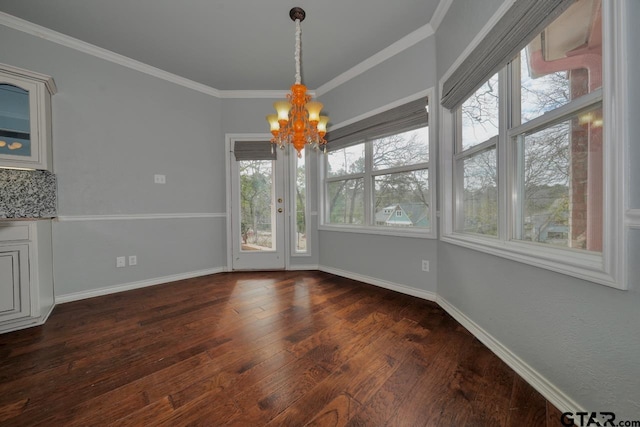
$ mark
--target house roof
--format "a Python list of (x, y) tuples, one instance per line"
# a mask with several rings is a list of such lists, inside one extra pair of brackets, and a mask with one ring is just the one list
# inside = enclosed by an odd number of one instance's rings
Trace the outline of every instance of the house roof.
[[(383, 208), (376, 213), (375, 218), (376, 223), (390, 223), (398, 225), (411, 225), (425, 227), (429, 225), (427, 207), (421, 203), (400, 203), (402, 204), (391, 205)], [(396, 212), (399, 208), (403, 213), (401, 217), (396, 216)]]

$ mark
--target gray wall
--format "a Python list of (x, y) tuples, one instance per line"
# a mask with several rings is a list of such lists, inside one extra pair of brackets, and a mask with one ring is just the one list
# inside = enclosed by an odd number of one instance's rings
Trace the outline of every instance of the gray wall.
[[(632, 280), (631, 290), (622, 291), (442, 242), (438, 249), (438, 293), (584, 408), (591, 411), (614, 411), (619, 419), (637, 419), (640, 412), (640, 327), (640, 290), (638, 286), (639, 269), (640, 233), (636, 230), (629, 233), (629, 263)], [(444, 73), (484, 24), (486, 13), (472, 10), (474, 2), (458, 0), (454, 3), (437, 34), (439, 78)], [(630, 12), (627, 16), (629, 25), (628, 46), (632, 47), (640, 37), (640, 29), (636, 24), (640, 16), (640, 2), (627, 0)], [(635, 89), (635, 95), (630, 95), (628, 117), (640, 117), (640, 97)], [(638, 67), (638, 49), (633, 48), (627, 63), (629, 75), (634, 76)], [(628, 120), (632, 146), (638, 147), (638, 120)], [(633, 166), (640, 161), (640, 152), (634, 147), (629, 160)], [(635, 171), (630, 187), (635, 188), (637, 201), (638, 176)]]
[[(0, 57), (2, 62), (53, 76), (59, 91), (53, 98), (53, 126), (54, 170), (58, 178), (58, 216), (209, 213), (225, 213), (225, 179), (224, 140), (221, 123), (221, 103), (218, 99), (30, 35), (0, 26)], [(107, 221), (86, 220), (54, 223), (54, 247), (56, 296), (61, 296), (166, 276), (219, 268), (226, 265), (226, 234), (224, 217), (155, 220), (151, 219)], [(139, 265), (115, 269), (115, 256), (137, 255)], [(153, 174), (166, 174), (167, 185), (153, 184)]]
[[(321, 266), (344, 271), (362, 276), (412, 288), (418, 291), (435, 293), (439, 266), (438, 260), (437, 241), (427, 239), (341, 232), (337, 231), (320, 231), (320, 251)], [(430, 264), (430, 271), (424, 273), (421, 269), (422, 260), (428, 260)]]
[[(432, 239), (388, 236), (328, 231), (321, 231), (319, 232), (320, 248), (320, 265), (339, 270), (429, 292), (435, 293), (437, 285), (437, 241)], [(435, 49), (434, 37), (430, 37), (422, 41), (325, 94), (319, 98), (326, 105), (333, 124), (337, 124), (377, 109), (395, 101), (436, 86)], [(431, 271), (427, 274), (421, 270), (421, 260), (430, 260)]]
[[(630, 171), (630, 179), (629, 192), (630, 190), (629, 208), (640, 209), (640, 167), (638, 167), (638, 161), (640, 158), (640, 120), (638, 120), (638, 100), (640, 100), (640, 85), (635, 82), (627, 87), (629, 91), (626, 95), (630, 105), (626, 112), (626, 118), (625, 122), (629, 124), (628, 131), (631, 138), (629, 149), (628, 163), (627, 166)], [(638, 35), (639, 32), (637, 23), (640, 16), (640, 1), (626, 1), (628, 14), (629, 17), (635, 17), (635, 20), (628, 18), (630, 23), (627, 27), (628, 32), (627, 37), (629, 49), (626, 53), (626, 58), (630, 72), (630, 76), (637, 76), (637, 70), (640, 70), (640, 50), (637, 45)]]
[(326, 111), (330, 118), (330, 124), (335, 125), (366, 113), (419, 92), (436, 86), (435, 47), (434, 37), (430, 37), (412, 46), (319, 97), (326, 107)]
[(437, 29), (435, 36), (437, 51), (436, 61), (438, 78), (442, 77), (474, 38), (482, 29), (504, 2), (504, 0), (455, 0), (452, 3), (445, 17)]

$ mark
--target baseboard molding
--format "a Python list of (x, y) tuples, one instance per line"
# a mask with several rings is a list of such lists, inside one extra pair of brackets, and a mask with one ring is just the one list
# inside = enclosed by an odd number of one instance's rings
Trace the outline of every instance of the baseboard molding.
[(287, 269), (287, 270), (292, 271), (304, 271), (315, 270), (319, 270), (319, 266), (317, 264), (311, 265), (304, 265), (300, 264), (302, 265), (289, 265)]
[(404, 285), (394, 283), (368, 276), (366, 276), (343, 270), (337, 269), (330, 267), (319, 265), (318, 270), (343, 277), (359, 281), (376, 286), (395, 291), (427, 300), (436, 302), (437, 298), (437, 294), (433, 292), (418, 289)]
[(519, 375), (551, 403), (562, 412), (586, 412), (582, 407), (554, 385), (499, 341), (448, 301), (440, 296), (438, 296), (436, 302), (448, 313)]
[(55, 300), (55, 304), (60, 304), (100, 296), (141, 288), (152, 286), (160, 284), (202, 276), (206, 275), (215, 274), (228, 271), (226, 267), (220, 267), (218, 268), (201, 270), (156, 278), (134, 282), (107, 287), (91, 290), (62, 295), (56, 295)]

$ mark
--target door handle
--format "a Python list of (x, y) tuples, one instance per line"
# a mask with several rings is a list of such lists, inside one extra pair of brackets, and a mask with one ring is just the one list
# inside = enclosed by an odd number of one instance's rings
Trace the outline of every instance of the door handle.
[(278, 198), (277, 202), (278, 200), (278, 203), (282, 203), (283, 199), (282, 198)]
[(282, 208), (278, 208), (278, 213), (282, 213), (283, 211), (283, 209)]

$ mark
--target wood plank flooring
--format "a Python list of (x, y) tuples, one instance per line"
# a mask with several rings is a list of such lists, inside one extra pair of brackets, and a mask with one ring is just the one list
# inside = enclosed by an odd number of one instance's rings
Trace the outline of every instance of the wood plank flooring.
[(434, 303), (325, 273), (315, 272), (259, 272), (218, 274), (59, 305), (44, 326), (0, 335), (0, 425), (21, 426), (222, 426), (508, 426), (561, 427), (558, 411), (484, 346)]

